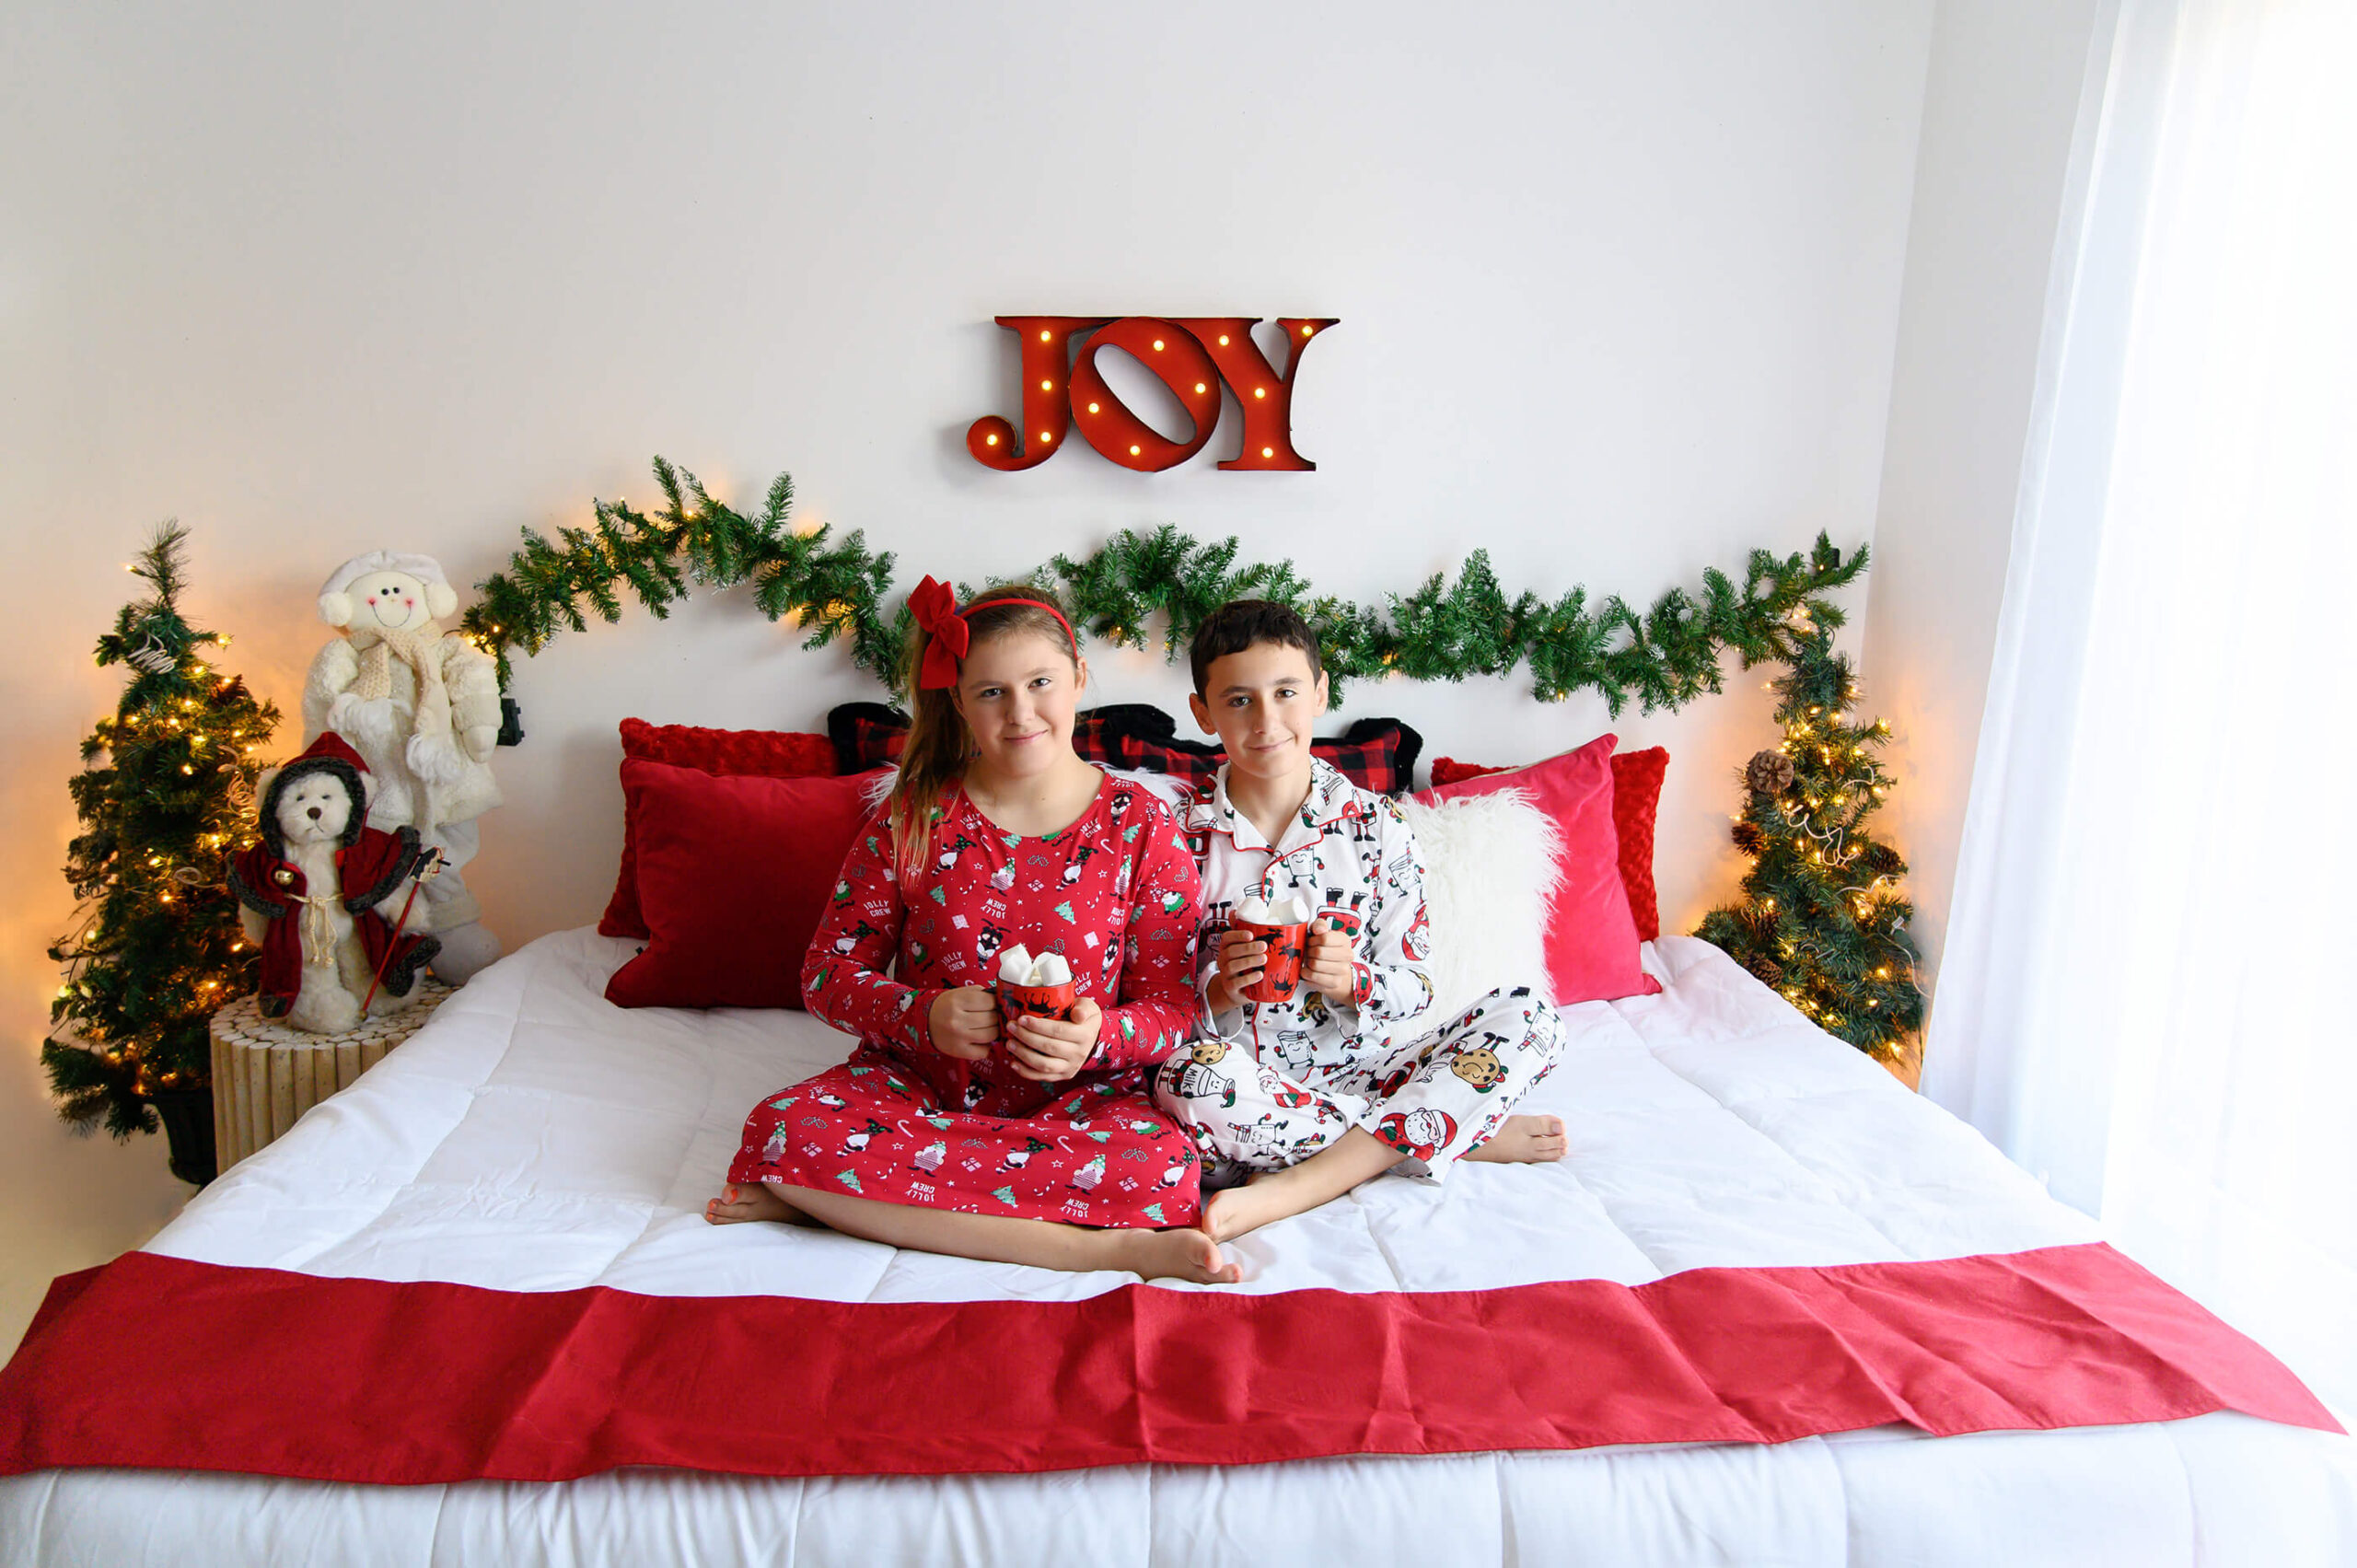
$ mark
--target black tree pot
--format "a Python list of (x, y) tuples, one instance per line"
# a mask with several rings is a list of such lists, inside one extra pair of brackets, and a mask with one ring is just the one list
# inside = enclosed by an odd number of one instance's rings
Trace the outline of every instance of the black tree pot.
[(157, 1090), (149, 1097), (163, 1122), (169, 1146), (168, 1168), (175, 1177), (202, 1188), (217, 1175), (212, 1091), (209, 1086)]

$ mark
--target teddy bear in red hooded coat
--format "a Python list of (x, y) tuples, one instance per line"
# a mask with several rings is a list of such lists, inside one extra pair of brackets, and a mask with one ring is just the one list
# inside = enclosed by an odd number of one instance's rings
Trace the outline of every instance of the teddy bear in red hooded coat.
[(432, 856), (412, 826), (389, 832), (366, 826), (366, 769), (356, 750), (331, 732), (266, 779), (259, 817), (262, 842), (235, 856), (228, 877), (248, 937), (261, 947), (260, 1005), (262, 1015), (311, 1032), (336, 1033), (357, 1028), (364, 1015), (377, 1016), (411, 1005), (421, 996), (420, 973), (439, 948), (438, 939), (419, 928), (425, 918), (425, 905), (404, 896), (433, 871)]

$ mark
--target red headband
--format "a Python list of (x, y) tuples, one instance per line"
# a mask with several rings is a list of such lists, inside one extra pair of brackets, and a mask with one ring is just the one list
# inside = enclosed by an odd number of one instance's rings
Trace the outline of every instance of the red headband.
[(1076, 665), (1078, 658), (1076, 637), (1066, 617), (1051, 604), (1031, 598), (996, 598), (960, 610), (952, 587), (927, 575), (911, 595), (909, 602), (920, 627), (930, 635), (920, 669), (919, 686), (923, 689), (946, 689), (957, 685), (958, 661), (969, 654), (972, 630), (964, 616), (971, 610), (1005, 605), (1031, 606), (1048, 611), (1064, 630)]

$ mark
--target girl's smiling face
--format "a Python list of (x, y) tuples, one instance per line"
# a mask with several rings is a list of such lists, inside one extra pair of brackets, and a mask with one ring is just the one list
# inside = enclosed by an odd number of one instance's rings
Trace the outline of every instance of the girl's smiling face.
[(1011, 779), (1036, 776), (1073, 755), (1070, 738), (1079, 698), (1086, 684), (1086, 661), (1075, 661), (1066, 644), (1032, 632), (1019, 631), (977, 642), (965, 658), (953, 700), (976, 744), (976, 762), (991, 775)]

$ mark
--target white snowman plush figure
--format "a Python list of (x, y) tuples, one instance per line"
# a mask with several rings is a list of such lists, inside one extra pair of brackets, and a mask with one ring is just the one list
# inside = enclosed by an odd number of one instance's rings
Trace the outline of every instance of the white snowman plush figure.
[(500, 709), (495, 661), (437, 622), (457, 611), (457, 597), (439, 564), (429, 556), (378, 551), (348, 560), (325, 580), (318, 601), (321, 619), (345, 634), (324, 645), (311, 664), (303, 701), (307, 741), (327, 731), (339, 735), (362, 756), (372, 778), (368, 825), (388, 830), (411, 825), (427, 848), (441, 850), (445, 870), (423, 888), (441, 945), (433, 971), (448, 983), (459, 984), (500, 956), (500, 942), (481, 922), (481, 906), (465, 885), (463, 870), (480, 850), (477, 819), (502, 800), (488, 761), (497, 740)]

